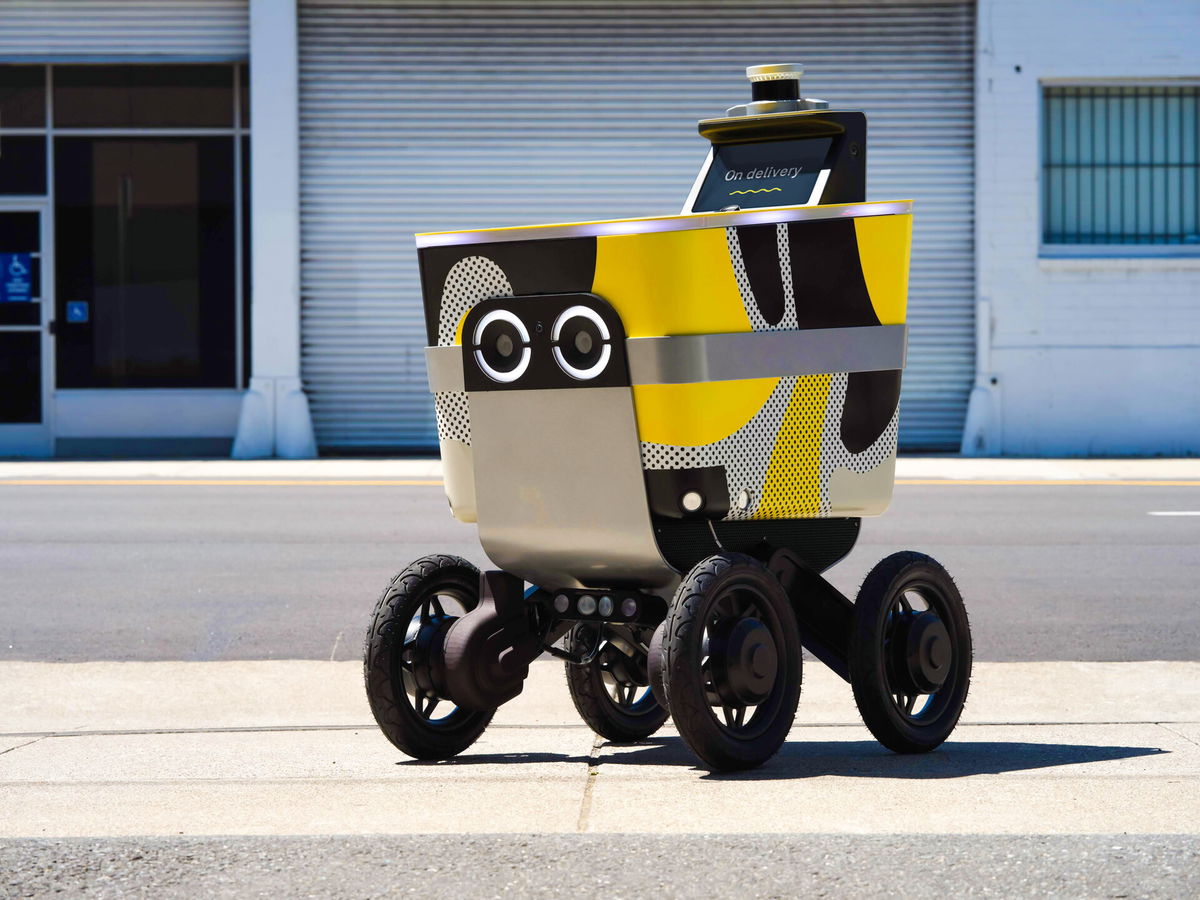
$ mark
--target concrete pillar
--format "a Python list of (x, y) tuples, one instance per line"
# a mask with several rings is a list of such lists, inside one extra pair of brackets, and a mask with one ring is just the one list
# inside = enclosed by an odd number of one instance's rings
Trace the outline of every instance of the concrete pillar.
[(296, 0), (250, 0), (251, 220), (251, 380), (243, 402), (233, 452), (234, 458), (311, 458), (317, 454), (308, 402), (300, 382), (300, 266), (298, 40)]

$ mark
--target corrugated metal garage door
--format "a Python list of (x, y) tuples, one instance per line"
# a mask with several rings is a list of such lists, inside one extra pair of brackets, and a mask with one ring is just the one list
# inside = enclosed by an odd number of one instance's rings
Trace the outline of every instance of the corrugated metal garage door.
[(422, 320), (413, 231), (677, 212), (707, 149), (694, 124), (749, 96), (742, 67), (759, 62), (800, 61), (807, 66), (804, 93), (869, 113), (869, 199), (917, 198), (910, 308), (910, 365), (905, 377), (901, 440), (906, 448), (957, 449), (973, 373), (973, 7), (963, 2), (845, 3), (636, 2), (341, 2), (302, 0), (300, 11), (303, 259), (303, 372), (323, 448), (414, 447), (436, 442), (431, 402), (425, 391)]
[(6, 0), (0, 8), (0, 57), (10, 61), (18, 57), (40, 62), (90, 57), (188, 60), (245, 59), (248, 53), (248, 23), (247, 0)]

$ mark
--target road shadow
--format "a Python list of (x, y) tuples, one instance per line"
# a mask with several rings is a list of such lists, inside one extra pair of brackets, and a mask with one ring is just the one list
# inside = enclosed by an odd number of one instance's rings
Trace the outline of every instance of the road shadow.
[[(758, 769), (732, 773), (703, 773), (707, 780), (764, 780), (809, 778), (825, 776), (875, 778), (940, 779), (1015, 772), (1158, 755), (1170, 752), (1156, 747), (1145, 747), (990, 741), (950, 741), (931, 753), (905, 755), (893, 753), (874, 741), (788, 741), (774, 758)], [(599, 761), (601, 767), (630, 765), (698, 768), (696, 757), (679, 737), (658, 737), (632, 744), (605, 743)], [(401, 760), (395, 764), (402, 767), (451, 767), (508, 764), (557, 763), (591, 764), (596, 761), (588, 755), (543, 752), (467, 753), (443, 761)]]
[[(706, 773), (703, 777), (716, 780), (760, 780), (808, 778), (824, 776), (875, 778), (939, 779), (1015, 772), (1157, 755), (1169, 752), (1156, 747), (1143, 747), (990, 741), (950, 741), (931, 753), (905, 755), (893, 753), (874, 741), (788, 741), (777, 756), (760, 768), (736, 773)], [(652, 765), (697, 767), (696, 758), (679, 737), (663, 737), (628, 745), (605, 744), (601, 765)]]

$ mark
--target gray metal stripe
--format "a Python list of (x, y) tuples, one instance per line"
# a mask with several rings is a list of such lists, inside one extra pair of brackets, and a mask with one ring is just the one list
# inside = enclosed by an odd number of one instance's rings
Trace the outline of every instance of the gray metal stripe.
[(465, 391), (461, 350), (459, 346), (440, 347), (426, 347), (425, 352), (427, 375), (430, 393), (445, 391)]
[[(905, 368), (908, 325), (883, 325), (877, 326), (632, 338), (625, 341), (632, 384), (675, 384), (845, 372), (887, 371)], [(425, 347), (429, 391), (464, 391), (461, 347)]]
[(829, 373), (901, 370), (906, 362), (907, 325), (882, 325), (876, 326), (635, 338), (626, 341), (632, 384), (676, 384)]
[(710, 228), (759, 224), (906, 214), (912, 213), (912, 200), (892, 201), (810, 207), (781, 207), (718, 213), (707, 213), (651, 218), (639, 218), (608, 221), (554, 224), (455, 232), (422, 233), (414, 236), (417, 248), (540, 239), (621, 235), (696, 230)]

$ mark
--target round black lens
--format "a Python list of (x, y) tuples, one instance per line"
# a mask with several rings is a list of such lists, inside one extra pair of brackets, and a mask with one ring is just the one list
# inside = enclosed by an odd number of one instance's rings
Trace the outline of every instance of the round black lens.
[(604, 338), (595, 322), (585, 316), (577, 315), (564, 322), (560, 332), (558, 344), (566, 363), (575, 369), (588, 370), (599, 361), (604, 348)]
[(495, 371), (507, 373), (516, 369), (522, 359), (522, 338), (516, 326), (511, 322), (500, 319), (494, 319), (484, 328), (478, 349), (482, 352), (485, 362)]

